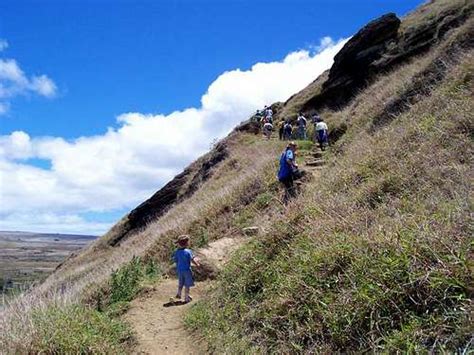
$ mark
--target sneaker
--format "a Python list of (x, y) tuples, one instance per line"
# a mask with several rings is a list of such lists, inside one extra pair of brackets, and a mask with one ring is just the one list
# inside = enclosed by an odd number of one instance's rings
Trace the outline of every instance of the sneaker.
[(188, 303), (192, 301), (192, 297), (190, 296), (185, 299), (185, 303)]

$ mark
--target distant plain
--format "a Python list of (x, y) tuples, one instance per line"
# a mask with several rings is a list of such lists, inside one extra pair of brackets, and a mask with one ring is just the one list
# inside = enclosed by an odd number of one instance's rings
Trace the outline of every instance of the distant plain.
[(58, 265), (74, 252), (79, 250), (97, 238), (96, 236), (82, 235), (58, 234), (0, 231), (0, 289), (2, 296), (2, 303), (16, 293), (29, 287), (36, 282), (44, 280)]

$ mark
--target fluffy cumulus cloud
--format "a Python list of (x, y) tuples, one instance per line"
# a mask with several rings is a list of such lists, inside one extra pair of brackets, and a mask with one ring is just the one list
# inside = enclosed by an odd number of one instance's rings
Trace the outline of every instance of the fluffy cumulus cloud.
[[(318, 52), (303, 50), (290, 53), (281, 61), (255, 64), (248, 70), (237, 69), (223, 73), (212, 83), (202, 98), (200, 108), (190, 108), (167, 115), (132, 112), (118, 115), (116, 127), (109, 127), (103, 135), (82, 137), (72, 140), (66, 140), (60, 137), (31, 137), (25, 132), (19, 131), (0, 137), (0, 184), (1, 188), (0, 229), (25, 229), (37, 231), (103, 233), (111, 224), (96, 222), (92, 216), (120, 209), (128, 209), (141, 202), (201, 154), (208, 150), (213, 141), (224, 136), (237, 124), (248, 117), (255, 110), (275, 101), (283, 101), (315, 79), (318, 75), (331, 66), (334, 56), (345, 42), (323, 39)], [(8, 75), (20, 82), (24, 76), (11, 61), (8, 68), (0, 69), (0, 77)], [(54, 82), (51, 87), (46, 77), (39, 77), (35, 87), (46, 96), (55, 90)], [(47, 162), (46, 167), (31, 164), (32, 160)]]
[[(27, 76), (15, 59), (4, 58), (0, 58), (0, 115), (5, 114), (8, 110), (10, 106), (10, 101), (14, 99), (15, 97), (24, 95), (35, 94), (45, 97), (50, 98), (55, 96), (57, 92), (57, 87), (53, 80), (46, 75), (32, 76)], [(8, 43), (6, 40), (0, 39), (0, 52), (1, 52), (8, 48)]]

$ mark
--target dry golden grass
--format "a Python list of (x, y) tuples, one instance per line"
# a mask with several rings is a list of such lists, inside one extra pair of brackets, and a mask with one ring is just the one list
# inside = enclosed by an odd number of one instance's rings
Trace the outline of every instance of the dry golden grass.
[[(268, 168), (275, 170), (276, 158), (281, 147), (272, 141), (262, 140), (258, 137), (244, 134), (237, 134), (228, 139), (230, 156), (216, 168), (213, 175), (196, 193), (186, 200), (174, 206), (159, 219), (149, 224), (145, 228), (129, 238), (118, 247), (98, 248), (93, 245), (75, 258), (66, 263), (58, 272), (54, 273), (42, 284), (31, 292), (18, 298), (2, 311), (0, 322), (1, 333), (0, 344), (5, 349), (17, 349), (20, 345), (26, 349), (34, 338), (35, 331), (31, 316), (36, 310), (45, 310), (51, 305), (63, 307), (80, 302), (89, 297), (106, 284), (112, 272), (129, 262), (135, 256), (152, 255), (165, 265), (168, 261), (174, 238), (180, 231), (189, 231), (192, 224), (217, 214), (226, 206), (231, 206), (236, 204), (252, 181), (256, 179), (268, 179)], [(113, 228), (120, 228), (120, 222)], [(215, 234), (213, 238), (224, 237)]]
[[(411, 108), (374, 133), (369, 129), (370, 121), (379, 110), (367, 114), (361, 102), (355, 102), (347, 110), (354, 110), (349, 125), (345, 147), (338, 155), (331, 155), (325, 172), (319, 180), (309, 184), (303, 195), (293, 203), (283, 218), (284, 224), (277, 221), (267, 235), (244, 248), (229, 265), (207, 301), (198, 305), (187, 319), (187, 323), (206, 337), (215, 351), (266, 353), (397, 352), (468, 352), (472, 347), (472, 240), (473, 116), (474, 109), (472, 73), (474, 69), (473, 52), (461, 56), (456, 64), (451, 66), (443, 83), (433, 89), (431, 96), (423, 96)], [(382, 102), (392, 98), (393, 90), (380, 90), (387, 95), (374, 98), (371, 94), (381, 83), (376, 83), (364, 93), (368, 107), (377, 107)], [(402, 88), (410, 83), (411, 75), (398, 77), (397, 86)], [(413, 75), (422, 69), (422, 64), (407, 71)]]
[(408, 14), (404, 17), (400, 29), (400, 33), (408, 32), (414, 28), (420, 26), (425, 26), (433, 20), (439, 19), (443, 14), (448, 13), (461, 11), (469, 6), (473, 7), (471, 0), (428, 0), (424, 4)]

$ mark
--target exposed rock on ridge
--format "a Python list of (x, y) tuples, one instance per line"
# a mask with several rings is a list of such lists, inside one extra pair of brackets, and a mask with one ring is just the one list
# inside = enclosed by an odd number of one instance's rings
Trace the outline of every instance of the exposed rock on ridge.
[(366, 82), (371, 68), (371, 64), (381, 57), (385, 50), (388, 44), (396, 39), (401, 22), (394, 13), (390, 13), (371, 22), (359, 31), (356, 35), (352, 37), (334, 58), (334, 63), (330, 70), (328, 79), (323, 85), (321, 94), (309, 100), (305, 105), (306, 110), (308, 106), (317, 107), (323, 105), (333, 108), (344, 105), (354, 94), (355, 89), (362, 87)]
[[(328, 78), (324, 83), (321, 90), (308, 99), (299, 109), (306, 111), (320, 110), (325, 107), (332, 109), (337, 109), (346, 105), (357, 93), (361, 89), (373, 80), (377, 75), (391, 70), (396, 66), (403, 63), (417, 55), (424, 53), (445, 37), (447, 32), (462, 25), (472, 14), (474, 6), (472, 2), (466, 1), (464, 6), (443, 9), (438, 15), (405, 28), (400, 28), (401, 21), (392, 13), (383, 16), (369, 23), (350, 39), (339, 53), (335, 57), (333, 66), (330, 70)], [(287, 105), (292, 103), (287, 101)]]

